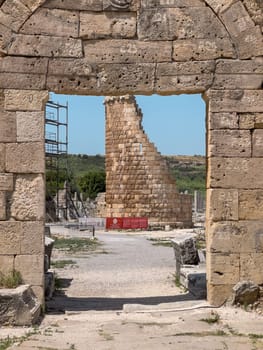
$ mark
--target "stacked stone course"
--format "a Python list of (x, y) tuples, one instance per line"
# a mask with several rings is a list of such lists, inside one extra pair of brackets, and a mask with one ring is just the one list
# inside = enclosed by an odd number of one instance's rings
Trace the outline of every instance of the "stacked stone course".
[[(11, 267), (19, 267), (26, 283), (32, 284), (40, 297), (43, 293), (43, 253), (44, 211), (44, 154), (43, 111), (48, 92), (111, 96), (142, 94), (148, 95), (156, 94), (202, 93), (207, 102), (207, 155), (208, 159), (207, 188), (208, 300), (213, 304), (220, 304), (230, 295), (233, 285), (243, 279), (249, 279), (262, 285), (263, 279), (260, 267), (263, 263), (262, 223), (263, 161), (262, 145), (263, 141), (262, 125), (263, 101), (262, 79), (263, 67), (263, 47), (262, 36), (263, 18), (261, 1), (256, 0), (35, 0), (0, 0), (0, 199), (1, 269), (7, 270)], [(28, 200), (31, 196), (33, 200), (28, 209)]]
[(106, 211), (108, 217), (147, 217), (151, 226), (155, 224), (163, 225), (168, 224), (174, 227), (178, 225), (188, 227), (192, 225), (192, 197), (189, 195), (179, 194), (176, 189), (176, 185), (175, 181), (170, 174), (166, 163), (156, 148), (154, 144), (150, 142), (142, 127), (142, 113), (136, 103), (135, 97), (126, 95), (119, 97), (109, 97), (105, 98), (106, 120)]

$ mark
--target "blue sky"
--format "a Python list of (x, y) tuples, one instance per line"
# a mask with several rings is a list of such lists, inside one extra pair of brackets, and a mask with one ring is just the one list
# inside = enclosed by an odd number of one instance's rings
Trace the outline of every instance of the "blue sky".
[[(143, 126), (151, 142), (154, 142), (160, 152), (164, 155), (205, 155), (205, 103), (200, 95), (159, 96), (154, 94), (153, 96), (136, 96), (137, 102), (143, 113)], [(50, 100), (64, 104), (68, 101), (69, 111), (69, 153), (94, 155), (99, 154), (105, 154), (105, 124), (104, 107), (103, 103), (104, 97), (79, 96), (69, 95), (59, 95), (51, 94)]]

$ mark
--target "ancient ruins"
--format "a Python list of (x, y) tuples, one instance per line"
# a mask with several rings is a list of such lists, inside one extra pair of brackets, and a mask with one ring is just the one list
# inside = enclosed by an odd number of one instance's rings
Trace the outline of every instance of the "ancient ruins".
[(208, 301), (214, 305), (220, 305), (230, 294), (233, 286), (239, 281), (250, 280), (258, 284), (263, 284), (262, 268), (263, 262), (263, 147), (263, 104), (262, 75), (263, 71), (262, 16), (262, 2), (257, 0), (14, 0), (0, 0), (0, 212), (0, 230), (1, 234), (0, 267), (5, 271), (15, 268), (21, 272), (24, 282), (32, 285), (39, 299), (43, 301), (45, 195), (44, 130), (44, 106), (50, 91), (57, 93), (112, 96), (130, 94), (161, 94), (202, 93), (207, 105), (207, 221), (206, 225), (207, 245), (207, 273)]
[(108, 97), (105, 99), (106, 113), (106, 217), (146, 217), (151, 225), (168, 225), (171, 227), (192, 227), (192, 196), (185, 194), (179, 194), (176, 189), (176, 182), (170, 173), (167, 165), (165, 161), (157, 150), (154, 144), (150, 142), (142, 127), (142, 113), (135, 100), (134, 96), (127, 95), (118, 97)]

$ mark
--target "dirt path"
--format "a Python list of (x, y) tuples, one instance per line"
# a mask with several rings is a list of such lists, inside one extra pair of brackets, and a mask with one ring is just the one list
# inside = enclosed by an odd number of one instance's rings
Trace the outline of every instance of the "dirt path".
[[(175, 286), (173, 279), (175, 264), (172, 247), (154, 246), (147, 237), (148, 233), (142, 234), (102, 233), (97, 236), (103, 244), (98, 251), (92, 254), (83, 253), (67, 254), (60, 252), (55, 254), (55, 259), (71, 259), (76, 261), (75, 265), (56, 270), (65, 283), (64, 294), (57, 296), (48, 303), (48, 313), (38, 329), (20, 344), (11, 345), (10, 349), (31, 350), (68, 350), (72, 349), (83, 350), (130, 350), (135, 349), (150, 350), (184, 350), (188, 349), (203, 350), (263, 350), (263, 317), (253, 313), (249, 313), (242, 310), (225, 307), (218, 309), (210, 308), (205, 301), (196, 300)], [(172, 235), (172, 233), (155, 233), (155, 237), (167, 235)], [(76, 232), (71, 232), (69, 236), (76, 236)]]
[(66, 298), (55, 298), (52, 302), (48, 304), (49, 308), (55, 308), (59, 304), (60, 309), (81, 310), (99, 310), (122, 309), (123, 303), (129, 303), (158, 304), (162, 302), (175, 301), (174, 296), (182, 293), (182, 290), (176, 287), (174, 279), (175, 265), (173, 248), (160, 245), (152, 245), (157, 242), (151, 241), (142, 235), (136, 235), (115, 233), (97, 234), (98, 239), (102, 244), (97, 251), (91, 254), (85, 252), (74, 254), (66, 255), (62, 253), (56, 253), (56, 259), (71, 259), (76, 262), (76, 265), (62, 269), (57, 269), (58, 276), (68, 282), (68, 286), (65, 291)]

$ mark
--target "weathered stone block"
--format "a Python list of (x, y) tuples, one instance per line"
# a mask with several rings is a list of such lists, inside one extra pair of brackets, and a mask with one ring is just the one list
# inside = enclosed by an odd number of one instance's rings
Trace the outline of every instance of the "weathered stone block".
[(49, 64), (49, 74), (50, 76), (57, 75), (62, 76), (66, 75), (73, 76), (89, 76), (90, 80), (91, 78), (95, 79), (96, 77), (96, 73), (93, 66), (92, 66), (87, 58), (81, 59), (73, 59), (67, 58), (63, 59), (55, 58), (54, 59), (50, 59)]
[(6, 220), (6, 192), (2, 191), (0, 191), (0, 220)]
[(205, 61), (203, 62), (183, 62), (165, 63), (161, 63), (157, 64), (157, 77), (160, 76), (167, 76), (188, 75), (193, 75), (210, 74), (214, 72), (215, 67), (215, 63), (212, 61)]
[(260, 290), (259, 286), (250, 281), (241, 281), (236, 284), (233, 289), (233, 304), (241, 304), (246, 306), (250, 304), (254, 304), (259, 298), (260, 294)]
[(171, 239), (171, 241), (174, 251), (176, 263), (176, 274), (179, 278), (180, 275), (181, 265), (187, 264), (188, 265), (197, 265), (199, 261), (198, 254), (193, 236), (193, 234), (186, 233), (181, 235), (179, 236), (181, 237), (176, 237), (173, 239)]
[(230, 90), (239, 89), (247, 89), (247, 90), (251, 89), (255, 90), (256, 89), (260, 89), (261, 87), (263, 75), (261, 74), (216, 74), (213, 83), (212, 87), (215, 89), (232, 89)]
[(39, 35), (46, 35), (62, 37), (62, 36), (71, 37), (78, 37), (79, 18), (77, 12), (55, 9), (39, 8), (35, 14), (28, 19), (20, 30), (20, 33), (26, 34)]
[(31, 12), (21, 1), (17, 0), (11, 0), (9, 1), (5, 1), (1, 7), (0, 10), (0, 23), (10, 28), (16, 32), (17, 31), (18, 31), (21, 26), (24, 22), (31, 14)]
[(262, 4), (260, 0), (243, 0), (243, 4), (244, 4), (248, 12), (256, 24), (262, 25), (263, 23), (263, 19)]
[(5, 109), (7, 110), (20, 111), (39, 111), (43, 110), (46, 102), (47, 102), (49, 95), (48, 96), (48, 91), (38, 91), (30, 90), (32, 91), (24, 90), (5, 90)]
[(210, 6), (211, 6), (213, 10), (217, 13), (223, 12), (224, 11), (228, 9), (232, 4), (236, 2), (236, 0), (206, 0), (206, 3)]
[(14, 185), (14, 181), (13, 174), (1, 173), (0, 174), (0, 191), (13, 191)]
[(234, 222), (228, 221), (213, 223), (209, 226), (209, 234), (208, 241), (207, 250), (212, 253), (237, 253), (235, 254), (244, 253), (257, 253), (263, 250), (263, 238), (262, 221), (238, 221)]
[(44, 216), (44, 209), (45, 193), (44, 189), (45, 187), (43, 177), (42, 175), (18, 175), (15, 180), (15, 187), (11, 197), (10, 202), (11, 217), (17, 220), (23, 221), (38, 220), (43, 220)]
[(0, 321), (1, 325), (26, 326), (30, 326), (36, 323), (39, 319), (41, 312), (41, 306), (29, 285), (18, 286), (16, 289), (6, 289), (0, 290)]
[(45, 87), (45, 82), (46, 78), (45, 75), (35, 74), (31, 74), (11, 73), (0, 73), (0, 88), (5, 89), (3, 88), (14, 89), (19, 89), (22, 85), (23, 89), (36, 89), (43, 90)]
[(0, 254), (3, 255), (13, 255), (20, 254), (21, 250), (21, 224), (20, 222), (8, 221), (0, 221), (1, 242), (0, 249)]
[(104, 41), (85, 41), (84, 46), (85, 58), (91, 63), (140, 63), (170, 62), (172, 53), (172, 44), (169, 42), (143, 42), (131, 40), (108, 40), (106, 47)]
[(215, 188), (224, 188), (257, 189), (263, 188), (263, 179), (261, 175), (263, 167), (263, 158), (221, 158), (213, 157), (208, 159), (208, 187)]
[(181, 75), (169, 77), (167, 76), (161, 76), (157, 78), (156, 85), (156, 93), (161, 92), (169, 94), (178, 93), (201, 93), (205, 91), (211, 84), (213, 80), (212, 74), (204, 74), (200, 75)]
[(253, 131), (252, 140), (252, 156), (255, 157), (263, 157), (263, 129), (257, 129)]
[(36, 255), (40, 254), (44, 254), (44, 225), (43, 221), (35, 221), (31, 222), (22, 222), (21, 225), (21, 255), (25, 254), (25, 255), (29, 254)]
[(263, 113), (255, 113), (255, 123), (254, 128), (257, 129), (262, 129), (263, 127)]
[(7, 48), (12, 37), (12, 33), (11, 29), (4, 26), (5, 25), (0, 24), (0, 57), (3, 56), (5, 56), (7, 53)]
[(43, 7), (62, 9), (78, 10), (93, 11), (102, 11), (103, 7), (103, 0), (78, 0), (78, 3), (74, 0), (46, 0)]
[(0, 142), (0, 173), (6, 172), (5, 171), (5, 144), (1, 144)]
[(238, 220), (238, 190), (212, 189), (207, 189), (207, 199), (208, 201), (207, 206), (209, 213), (209, 219), (213, 221), (213, 222), (217, 221), (232, 220)]
[(81, 40), (68, 37), (61, 37), (41, 35), (30, 35), (18, 34), (13, 37), (13, 40), (8, 49), (8, 55), (18, 55), (38, 57), (40, 56), (47, 57), (82, 57), (82, 44)]
[(47, 80), (47, 87), (52, 91), (59, 91), (65, 93), (74, 93), (76, 92), (86, 94), (107, 94), (111, 95), (113, 94), (118, 95), (119, 91), (130, 93), (131, 90), (136, 94), (142, 94), (153, 90), (154, 78), (154, 64), (103, 64), (105, 65), (100, 65), (94, 68), (95, 76), (87, 77), (76, 77), (54, 76), (49, 76)]
[(239, 121), (237, 113), (209, 113), (208, 116), (208, 128), (213, 130), (214, 129), (238, 129), (239, 125), (238, 123)]
[(24, 4), (26, 6), (33, 12), (40, 6), (45, 3), (46, 0), (20, 0), (20, 2)]
[(193, 295), (198, 299), (206, 299), (207, 295), (206, 280), (206, 271), (205, 267), (196, 267), (190, 266), (192, 267), (185, 267), (181, 269), (181, 273), (180, 280), (181, 284)]
[(201, 1), (203, 0), (141, 0), (141, 7), (144, 8), (153, 8), (157, 7), (159, 8), (166, 7), (170, 8), (174, 7), (178, 8), (183, 7), (197, 7), (206, 5)]
[(261, 57), (253, 58), (250, 60), (220, 60), (217, 62), (216, 69), (216, 73), (221, 74), (232, 74), (230, 75), (237, 74), (263, 74), (263, 60)]
[(213, 80), (213, 76), (212, 72), (214, 68), (214, 63), (209, 61), (205, 62), (191, 62), (161, 63), (157, 65), (157, 69), (156, 74), (157, 77), (156, 82), (156, 90), (159, 91), (169, 93), (181, 91), (188, 93), (195, 92), (201, 92), (206, 90), (211, 85)]
[(44, 254), (34, 255), (29, 255), (16, 255), (14, 267), (15, 269), (20, 271), (24, 283), (29, 284), (35, 286), (42, 286), (43, 288), (44, 282)]
[(224, 91), (218, 90), (211, 90), (207, 93), (210, 99), (210, 112), (239, 112), (243, 113), (250, 112), (261, 112), (263, 109), (263, 90), (258, 90), (254, 91), (248, 90), (242, 91), (244, 90), (228, 90)]
[(227, 33), (224, 27), (209, 7), (199, 6), (201, 7), (176, 8), (145, 9), (141, 11), (138, 20), (138, 36), (140, 40), (163, 40), (186, 39), (198, 39), (220, 37), (228, 37)]
[(0, 142), (16, 142), (16, 116), (14, 112), (7, 112), (3, 110), (0, 110), (0, 125), (1, 123), (0, 132)]
[(211, 253), (209, 259), (210, 264), (210, 268), (207, 272), (208, 280), (212, 285), (233, 285), (239, 282), (240, 278), (240, 254), (215, 253)]
[(224, 57), (229, 58), (234, 58), (236, 55), (232, 44), (228, 38), (224, 38), (220, 39), (198, 39), (178, 40), (173, 42), (173, 57), (174, 61), (204, 60), (210, 60)]
[(238, 114), (239, 123), (238, 121), (239, 127), (241, 129), (249, 129), (247, 130), (254, 129), (255, 127), (255, 114), (239, 113), (241, 114)]
[(251, 57), (262, 56), (263, 54), (263, 46), (262, 44), (263, 42), (261, 29), (258, 27), (254, 27), (249, 30), (242, 32), (238, 38), (235, 39), (238, 52), (238, 55), (240, 59), (248, 59)]
[[(133, 38), (136, 34), (136, 13), (117, 13), (113, 12), (105, 13), (97, 13), (97, 14), (85, 12), (80, 12), (80, 37), (86, 39), (111, 38)], [(109, 47), (104, 44), (104, 49)]]
[(240, 259), (240, 279), (243, 280), (248, 280), (252, 281), (257, 284), (261, 284), (263, 283), (263, 279), (262, 270), (261, 268), (263, 263), (263, 256), (262, 251), (258, 253), (245, 254), (241, 254)]
[(215, 157), (225, 156), (226, 157), (251, 157), (251, 135), (249, 130), (211, 130), (208, 135), (208, 156)]
[(239, 191), (239, 219), (242, 220), (262, 220), (263, 218), (263, 190), (241, 190), (243, 191)]
[(36, 58), (22, 57), (18, 57), (6, 56), (8, 57), (4, 57), (0, 58), (0, 72), (3, 73), (23, 73), (38, 74), (43, 75), (41, 74), (46, 74), (48, 65), (48, 58)]
[(45, 157), (44, 144), (41, 142), (32, 142), (28, 143), (15, 143), (6, 145), (6, 171), (16, 173), (44, 173), (45, 169)]
[(6, 273), (8, 271), (12, 271), (13, 269), (14, 260), (14, 256), (12, 255), (0, 255), (0, 272), (2, 273)]
[(39, 286), (35, 285), (31, 285), (31, 288), (37, 299), (41, 304), (42, 305), (44, 305), (45, 301), (44, 292), (44, 285)]
[(234, 285), (235, 284), (223, 285), (214, 285), (209, 283), (209, 281), (208, 280), (207, 289), (207, 298), (211, 304), (212, 305), (216, 306), (220, 306), (224, 304), (229, 298), (229, 297), (232, 293), (232, 289)]
[(225, 11), (221, 14), (221, 19), (222, 17), (224, 23), (228, 30), (228, 31), (232, 37), (238, 37), (241, 33), (246, 31), (254, 27), (255, 25), (253, 21), (247, 12), (243, 4), (239, 1), (237, 2), (236, 2)]
[(28, 142), (43, 141), (44, 139), (44, 125), (45, 121), (44, 112), (17, 112), (16, 116), (17, 126), (17, 141), (20, 142)]

